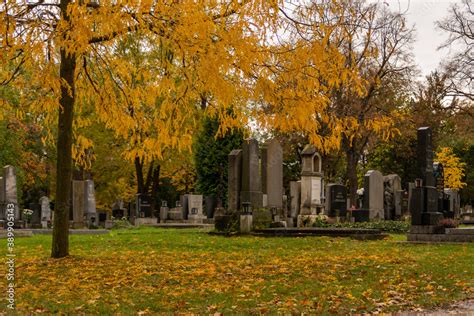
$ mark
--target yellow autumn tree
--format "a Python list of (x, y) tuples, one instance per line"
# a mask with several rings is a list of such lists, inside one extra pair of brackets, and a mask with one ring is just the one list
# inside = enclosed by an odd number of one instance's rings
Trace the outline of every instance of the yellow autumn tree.
[[(168, 148), (190, 147), (191, 137), (190, 132), (197, 100), (205, 99), (205, 109), (209, 114), (221, 116), (224, 128), (247, 121), (244, 111), (235, 111), (235, 117), (228, 119), (227, 108), (231, 103), (237, 109), (246, 105), (246, 98), (250, 93), (242, 80), (242, 72), (251, 68), (254, 62), (263, 62), (264, 54), (258, 47), (265, 38), (265, 29), (274, 22), (277, 1), (133, 1), (92, 1), (50, 0), (26, 1), (6, 0), (0, 8), (1, 59), (3, 67), (0, 77), (1, 85), (14, 85), (25, 91), (32, 91), (40, 97), (32, 98), (29, 92), (23, 95), (21, 111), (35, 111), (44, 113), (50, 125), (57, 123), (57, 165), (56, 198), (52, 248), (52, 257), (63, 257), (69, 254), (68, 231), (73, 153), (80, 154), (80, 147), (89, 147), (90, 143), (84, 139), (73, 152), (73, 139), (81, 140), (73, 131), (73, 122), (80, 124), (78, 113), (92, 111), (109, 127), (130, 140), (132, 145), (138, 137), (142, 146), (129, 153), (146, 160), (158, 156)], [(144, 62), (137, 71), (135, 62), (114, 54), (120, 40), (132, 34), (144, 37), (140, 44), (147, 48), (147, 41), (160, 46), (161, 62), (158, 68)], [(152, 125), (159, 134), (151, 138), (145, 130)], [(133, 133), (136, 122), (141, 124), (140, 133)], [(2, 106), (11, 106), (7, 103), (2, 99)]]
[(272, 70), (277, 78), (268, 110), (272, 114), (266, 117), (274, 126), (286, 131), (302, 133), (321, 150), (325, 151), (341, 149), (345, 153), (347, 166), (346, 177), (348, 181), (352, 203), (355, 202), (357, 186), (357, 166), (362, 155), (370, 142), (386, 140), (398, 134), (395, 124), (399, 116), (397, 99), (388, 95), (400, 90), (401, 82), (410, 76), (411, 63), (410, 56), (410, 44), (413, 39), (411, 29), (407, 27), (404, 16), (398, 12), (390, 12), (384, 4), (360, 0), (326, 1), (293, 2), (287, 7), (281, 9), (282, 14), (288, 18), (285, 29), (287, 42), (286, 51), (292, 50), (292, 54), (282, 54), (276, 57)]
[[(221, 131), (255, 122), (261, 127), (305, 135), (321, 150), (331, 150), (339, 147), (345, 138), (354, 141), (361, 125), (369, 132), (386, 136), (392, 133), (390, 116), (367, 111), (366, 96), (371, 95), (372, 87), (378, 87), (383, 74), (374, 67), (365, 67), (387, 61), (370, 43), (374, 38), (370, 26), (364, 20), (373, 18), (371, 11), (359, 12), (351, 5), (360, 1), (344, 1), (302, 2), (297, 8), (282, 0), (222, 1), (153, 1), (37, 0), (39, 2), (8, 0), (0, 7), (1, 62), (6, 66), (0, 71), (0, 84), (14, 86), (23, 91), (19, 113), (34, 111), (43, 113), (46, 126), (57, 126), (56, 137), (50, 136), (57, 146), (56, 196), (52, 251), (52, 257), (63, 257), (69, 254), (68, 233), (72, 167), (73, 159), (79, 163), (88, 157), (83, 153), (93, 145), (92, 141), (80, 134), (81, 128), (88, 128), (96, 118), (114, 131), (115, 136), (128, 140), (125, 156), (143, 167), (163, 158), (167, 151), (189, 149), (199, 112), (218, 117)], [(353, 41), (361, 36), (349, 28), (362, 12), (363, 18), (358, 27), (364, 31), (363, 42)], [(336, 102), (339, 94), (346, 96), (346, 100), (356, 96), (357, 103)], [(373, 74), (369, 79), (362, 75), (368, 71)], [(398, 47), (395, 41), (386, 47)], [(336, 104), (347, 105), (341, 111)], [(355, 51), (346, 50), (358, 46)]]
[(436, 153), (435, 161), (441, 163), (444, 169), (444, 183), (445, 187), (453, 189), (461, 189), (466, 186), (466, 183), (462, 182), (465, 172), (466, 163), (462, 162), (459, 157), (458, 158), (450, 147), (440, 147)]

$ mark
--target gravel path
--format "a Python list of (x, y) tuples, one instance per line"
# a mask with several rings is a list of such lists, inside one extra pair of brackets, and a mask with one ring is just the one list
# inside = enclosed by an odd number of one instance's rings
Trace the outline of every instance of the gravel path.
[(474, 316), (474, 298), (455, 303), (446, 308), (442, 309), (430, 310), (421, 310), (423, 309), (413, 311), (405, 312), (401, 312), (394, 314), (397, 316), (434, 316), (449, 315), (470, 316)]

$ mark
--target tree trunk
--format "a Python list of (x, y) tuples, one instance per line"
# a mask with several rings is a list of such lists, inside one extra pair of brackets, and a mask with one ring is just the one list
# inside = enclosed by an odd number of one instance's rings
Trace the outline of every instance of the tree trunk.
[(150, 202), (152, 212), (155, 212), (155, 208), (158, 212), (159, 208), (155, 207), (157, 206), (157, 201), (156, 197), (159, 186), (160, 172), (161, 167), (159, 164), (152, 170), (149, 171), (154, 173), (152, 175), (151, 195), (151, 204)]
[(356, 154), (352, 147), (346, 150), (346, 158), (347, 162), (346, 175), (348, 181), (349, 187), (349, 195), (351, 207), (354, 205), (357, 207), (357, 191), (358, 187), (357, 170), (357, 165), (358, 159)]
[(137, 179), (137, 194), (145, 194), (144, 189), (145, 183), (144, 185), (143, 166), (144, 165), (140, 162), (140, 158), (139, 157), (135, 157), (134, 164), (135, 164), (135, 168)]
[[(56, 258), (64, 257), (68, 255), (69, 247), (68, 237), (69, 233), (69, 218), (72, 169), (72, 129), (75, 93), (75, 86), (74, 77), (76, 66), (76, 56), (73, 54), (68, 54), (64, 49), (60, 49), (60, 77), (62, 81), (61, 88), (60, 105), (58, 121), (57, 152), (57, 170), (56, 193), (56, 201), (54, 215), (52, 246), (51, 257)], [(60, 5), (65, 20), (69, 20), (66, 8), (70, 0), (62, 0)]]

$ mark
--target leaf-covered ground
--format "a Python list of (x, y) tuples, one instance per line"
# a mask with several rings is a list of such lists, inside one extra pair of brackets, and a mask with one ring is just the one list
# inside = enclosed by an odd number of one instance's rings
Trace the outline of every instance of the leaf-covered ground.
[[(198, 229), (177, 230), (150, 228), (114, 231), (109, 235), (71, 237), (71, 257), (57, 260), (49, 259), (51, 236), (36, 236), (29, 238), (17, 238), (15, 251), (17, 255), (16, 270), (16, 300), (18, 313), (125, 314), (166, 313), (175, 312), (208, 314), (217, 312), (230, 313), (308, 312), (315, 314), (407, 310), (445, 305), (453, 301), (474, 296), (474, 244), (454, 245), (420, 245), (400, 243), (406, 237), (393, 235), (386, 241), (359, 241), (342, 238), (313, 237), (297, 238), (230, 237), (211, 236)], [(6, 311), (5, 294), (0, 310)]]

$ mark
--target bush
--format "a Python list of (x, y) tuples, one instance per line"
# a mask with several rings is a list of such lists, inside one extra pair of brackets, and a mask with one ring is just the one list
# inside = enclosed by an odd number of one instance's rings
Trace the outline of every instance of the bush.
[(257, 209), (253, 210), (253, 228), (256, 229), (262, 229), (269, 228), (273, 220), (272, 219), (272, 215), (270, 210), (268, 209), (263, 208), (261, 209)]
[(332, 227), (351, 228), (374, 229), (380, 229), (381, 231), (393, 233), (407, 233), (410, 228), (410, 223), (403, 221), (384, 221), (362, 222), (351, 223), (349, 222), (339, 223), (335, 223), (331, 224), (326, 221), (320, 220), (314, 223), (312, 227)]
[(215, 224), (215, 229), (219, 232), (223, 232), (227, 234), (235, 233), (240, 231), (240, 218), (238, 212), (232, 212), (232, 213), (221, 216), (217, 216), (214, 218)]
[(118, 220), (114, 220), (113, 223), (112, 229), (118, 229), (129, 228), (133, 228), (134, 226), (124, 217)]

